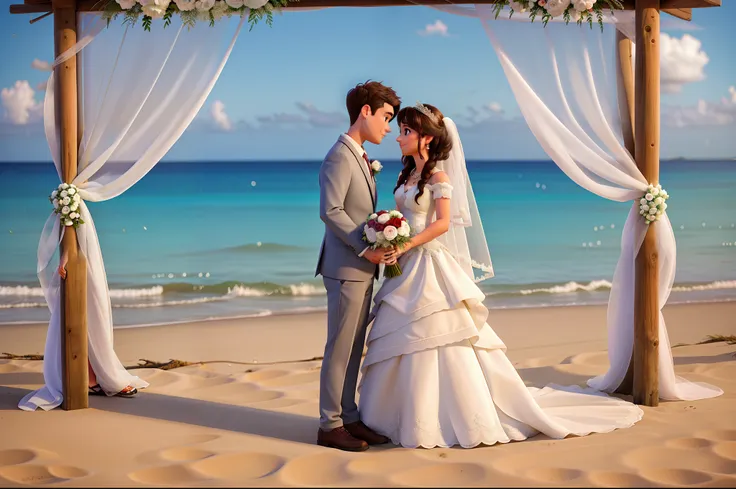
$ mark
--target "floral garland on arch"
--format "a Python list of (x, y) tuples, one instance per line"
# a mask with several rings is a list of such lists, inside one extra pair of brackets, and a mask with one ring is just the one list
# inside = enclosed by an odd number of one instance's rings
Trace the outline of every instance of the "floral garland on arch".
[(492, 6), (497, 19), (504, 7), (508, 6), (510, 10), (509, 18), (515, 13), (519, 14), (528, 12), (532, 23), (537, 17), (541, 17), (544, 27), (551, 18), (562, 17), (566, 24), (574, 20), (579, 25), (586, 21), (592, 29), (594, 18), (603, 30), (603, 9), (607, 8), (611, 10), (623, 10), (623, 5), (620, 0), (501, 0)]
[(120, 15), (124, 16), (123, 24), (135, 25), (140, 18), (145, 31), (150, 31), (153, 19), (164, 19), (164, 28), (169, 26), (174, 15), (178, 15), (185, 26), (189, 28), (193, 27), (197, 21), (206, 21), (212, 26), (223, 17), (241, 16), (248, 15), (248, 21), (252, 28), (265, 16), (267, 25), (272, 25), (273, 19), (273, 12), (297, 0), (109, 0), (103, 11), (103, 18), (109, 23)]

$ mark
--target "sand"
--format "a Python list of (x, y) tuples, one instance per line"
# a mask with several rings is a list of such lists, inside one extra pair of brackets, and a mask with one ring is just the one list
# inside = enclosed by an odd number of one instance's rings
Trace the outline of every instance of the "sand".
[[(152, 384), (135, 399), (91, 397), (89, 410), (26, 413), (17, 409), (19, 398), (42, 384), (42, 361), (0, 360), (0, 486), (44, 485), (105, 486), (545, 486), (555, 485), (608, 487), (661, 486), (736, 487), (736, 346), (720, 343), (694, 345), (710, 334), (736, 335), (736, 303), (667, 305), (665, 312), (670, 338), (673, 348), (677, 373), (691, 380), (709, 382), (725, 389), (720, 398), (690, 402), (663, 402), (656, 408), (644, 407), (644, 419), (631, 429), (554, 441), (541, 434), (527, 441), (470, 449), (406, 449), (385, 444), (362, 453), (349, 453), (317, 446), (319, 367), (325, 336), (324, 313), (224, 320), (115, 330), (116, 350), (125, 365), (134, 365), (142, 358), (159, 361), (172, 359), (213, 362), (170, 370), (138, 369), (134, 372)], [(508, 346), (508, 355), (528, 385), (579, 384), (607, 370), (605, 307), (587, 306), (491, 311), (490, 323)], [(18, 354), (43, 353), (46, 325), (0, 325), (0, 351)]]

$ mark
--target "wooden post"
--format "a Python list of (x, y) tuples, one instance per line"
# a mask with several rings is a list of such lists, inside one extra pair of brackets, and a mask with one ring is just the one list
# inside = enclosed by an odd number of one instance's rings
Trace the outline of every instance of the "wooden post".
[[(636, 38), (635, 109), (635, 158), (637, 165), (648, 182), (656, 185), (659, 179), (660, 111), (660, 0), (636, 0), (635, 10)], [(643, 244), (636, 258), (636, 275), (634, 317), (634, 366), (633, 399), (635, 403), (650, 406), (658, 406), (658, 352), (659, 340), (658, 329), (659, 317), (658, 294), (658, 257), (653, 223), (649, 225)]]
[[(617, 86), (618, 106), (624, 144), (631, 155), (635, 159), (635, 142), (634, 138), (635, 116), (634, 69), (632, 62), (633, 48), (633, 42), (617, 29), (616, 34)], [(626, 376), (615, 392), (626, 395), (631, 395), (633, 391), (634, 354), (632, 348), (632, 354)], [(638, 206), (638, 201), (632, 205)]]
[[(62, 311), (61, 322), (63, 401), (62, 408), (66, 410), (88, 408), (88, 348), (86, 307), (87, 303), (86, 270), (86, 259), (80, 254), (76, 230), (72, 227), (66, 227), (61, 245), (61, 251), (68, 259), (66, 267), (67, 274), (61, 288), (62, 296), (61, 303)], [(73, 56), (55, 68), (56, 85), (55, 89), (56, 121), (59, 127), (61, 159), (63, 181), (70, 184), (77, 174), (78, 140), (78, 101), (77, 78), (77, 57)], [(74, 46), (77, 41), (77, 21), (76, 0), (53, 0), (55, 56)]]

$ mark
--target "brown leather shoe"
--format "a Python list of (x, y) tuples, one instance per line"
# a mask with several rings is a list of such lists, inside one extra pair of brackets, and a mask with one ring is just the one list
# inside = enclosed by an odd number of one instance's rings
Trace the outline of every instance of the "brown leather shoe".
[(365, 425), (361, 420), (356, 422), (347, 424), (344, 426), (348, 433), (354, 437), (364, 441), (368, 443), (368, 445), (375, 445), (388, 443), (390, 440), (388, 437), (378, 434)]
[(325, 431), (320, 428), (318, 431), (317, 441), (318, 445), (348, 451), (358, 452), (367, 450), (369, 447), (367, 442), (354, 437), (342, 426), (329, 431)]

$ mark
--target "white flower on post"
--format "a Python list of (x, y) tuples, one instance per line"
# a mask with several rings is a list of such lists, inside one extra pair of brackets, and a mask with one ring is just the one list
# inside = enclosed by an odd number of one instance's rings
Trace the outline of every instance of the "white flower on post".
[(649, 205), (645, 204), (641, 206), (641, 210), (645, 211), (649, 211), (650, 208)]
[(79, 202), (81, 201), (81, 197), (80, 197), (79, 193), (76, 193), (73, 197), (73, 201), (78, 203)]
[(647, 204), (647, 200), (645, 198), (641, 198), (643, 199), (640, 199), (640, 204), (644, 205)]
[(68, 219), (64, 221), (64, 225), (68, 227), (68, 226), (72, 226), (73, 225), (73, 221)]
[(651, 193), (647, 193), (645, 196), (645, 197), (647, 201), (651, 201), (655, 198), (654, 197)]
[(197, 0), (195, 5), (197, 10), (203, 12), (209, 11), (214, 6), (215, 2), (215, 0)]
[(383, 232), (384, 236), (387, 240), (391, 241), (397, 237), (398, 236), (398, 232), (397, 228), (391, 225), (385, 227)]
[(76, 187), (70, 187), (67, 192), (68, 195), (73, 195), (77, 192), (75, 188)]
[(549, 0), (545, 6), (547, 13), (553, 17), (557, 17), (563, 14), (570, 5), (571, 0)]
[(174, 0), (176, 4), (180, 11), (191, 11), (195, 9), (196, 7), (196, 1), (198, 0)]
[(657, 197), (654, 201), (655, 204), (657, 205), (661, 205), (664, 201), (665, 200), (661, 197)]
[(667, 202), (666, 204), (665, 202), (662, 206), (662, 210), (666, 210), (668, 206)]
[(71, 198), (67, 196), (68, 197), (64, 197), (61, 201), (62, 204), (66, 206), (70, 204), (71, 202)]
[(517, 0), (510, 0), (509, 5), (510, 9), (516, 13), (522, 13), (526, 11), (527, 9), (527, 5), (521, 1)]
[(62, 198), (66, 198), (69, 194), (67, 190), (63, 190), (60, 195), (61, 195)]
[(154, 19), (158, 18), (162, 18), (165, 14), (171, 0), (150, 0), (147, 5), (143, 5), (142, 10), (144, 14), (149, 16)]
[(654, 188), (651, 190), (651, 194), (654, 196), (655, 196), (659, 195), (660, 191), (658, 188)]
[(655, 218), (656, 217), (652, 215), (650, 214), (645, 216), (648, 221), (653, 221)]
[(70, 209), (69, 207), (65, 205), (61, 210), (61, 213), (64, 215), (66, 215), (70, 213)]
[(656, 214), (657, 212), (657, 208), (655, 207), (651, 207), (648, 212), (650, 213), (648, 214)]
[(131, 8), (136, 4), (136, 0), (116, 0), (119, 5), (123, 10), (127, 10)]
[(216, 20), (218, 20), (224, 16), (229, 10), (228, 5), (222, 0), (218, 0), (215, 4), (211, 10), (212, 17)]
[(225, 0), (225, 1), (229, 7), (236, 9), (243, 7), (244, 3), (244, 0)]
[(65, 190), (70, 186), (66, 183), (63, 183), (60, 185), (61, 189)]
[(582, 13), (592, 9), (595, 3), (595, 0), (573, 0), (573, 6), (577, 13)]
[(70, 209), (73, 211), (76, 211), (78, 209), (79, 205), (77, 202), (75, 202), (70, 205)]
[(391, 218), (390, 214), (386, 213), (384, 214), (382, 214), (377, 217), (377, 222), (381, 224), (384, 224), (388, 222)]
[(57, 190), (54, 190), (51, 194), (51, 198), (53, 199), (57, 199), (56, 198), (58, 194)]

